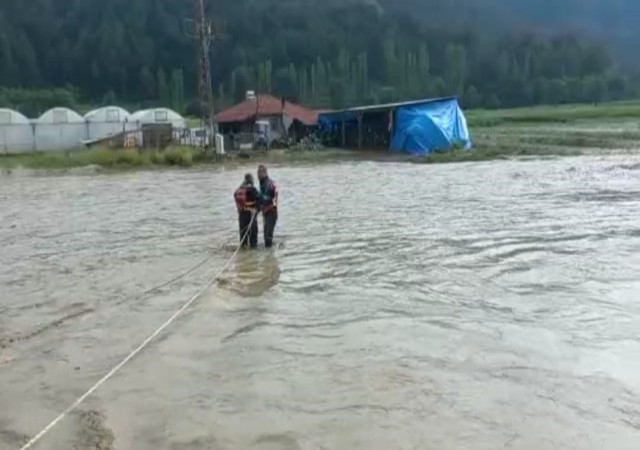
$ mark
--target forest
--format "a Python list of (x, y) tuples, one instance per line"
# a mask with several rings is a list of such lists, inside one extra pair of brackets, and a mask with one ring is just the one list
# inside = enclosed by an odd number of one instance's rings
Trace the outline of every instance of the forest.
[[(544, 27), (523, 21), (515, 27), (506, 12), (491, 19), (499, 0), (478, 0), (468, 15), (456, 15), (456, 8), (436, 7), (443, 2), (423, 0), (435, 7), (419, 9), (414, 0), (326, 0), (320, 3), (307, 0), (210, 0), (209, 15), (220, 20), (222, 32), (212, 47), (211, 66), (217, 110), (243, 98), (246, 90), (264, 91), (317, 108), (339, 108), (352, 105), (454, 95), (468, 108), (492, 108), (614, 100), (636, 96), (637, 86), (631, 67), (625, 67), (622, 46), (597, 33), (594, 25), (593, 33), (551, 24)], [(32, 117), (53, 106), (99, 105), (117, 103), (134, 107), (165, 105), (187, 114), (198, 114), (200, 108), (196, 96), (196, 47), (191, 35), (192, 0), (32, 0), (0, 2), (0, 106), (13, 107)], [(516, 14), (525, 0), (518, 0), (510, 14)], [(603, 4), (602, 0), (590, 0), (590, 4)], [(533, 14), (525, 9), (522, 18)]]

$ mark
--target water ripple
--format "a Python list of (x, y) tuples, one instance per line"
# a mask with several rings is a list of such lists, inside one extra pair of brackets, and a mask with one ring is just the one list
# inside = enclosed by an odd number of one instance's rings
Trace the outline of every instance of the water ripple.
[[(149, 450), (157, 448), (364, 449), (414, 448), (546, 450), (556, 448), (635, 450), (640, 447), (640, 304), (640, 198), (637, 155), (428, 166), (364, 162), (314, 167), (273, 167), (271, 171), (282, 187), (282, 208), (276, 235), (281, 244), (275, 251), (241, 252), (221, 281), (87, 403), (87, 411), (60, 425), (42, 448), (73, 448), (78, 445)], [(176, 310), (234, 253), (237, 233), (231, 194), (249, 167), (234, 169), (153, 172), (98, 176), (0, 176), (0, 386), (0, 436), (0, 448), (13, 448), (80, 394)], [(211, 255), (212, 261), (189, 277), (150, 295), (142, 294)]]

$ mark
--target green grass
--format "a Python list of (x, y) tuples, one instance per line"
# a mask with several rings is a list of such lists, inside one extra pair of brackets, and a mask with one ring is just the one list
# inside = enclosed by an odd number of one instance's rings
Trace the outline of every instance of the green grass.
[(201, 118), (197, 117), (190, 116), (185, 118), (186, 122), (188, 128), (200, 128), (202, 124), (201, 122)]
[(35, 169), (68, 169), (80, 167), (95, 166), (104, 170), (115, 169), (146, 168), (168, 166), (191, 167), (198, 158), (194, 156), (193, 151), (189, 148), (176, 147), (164, 151), (123, 149), (119, 150), (109, 149), (93, 149), (13, 155), (0, 156), (0, 167), (8, 169), (22, 168)]
[(601, 153), (640, 151), (640, 101), (629, 101), (592, 105), (582, 105), (546, 106), (492, 111), (476, 110), (467, 112), (467, 117), (478, 158), (490, 158), (496, 154), (513, 156), (532, 155), (542, 156), (549, 155), (557, 155), (561, 156), (590, 153)]
[(537, 123), (548, 124), (560, 124), (589, 119), (607, 120), (623, 118), (635, 118), (640, 119), (640, 101), (619, 102), (604, 103), (596, 106), (591, 104), (552, 106), (542, 106), (522, 108), (495, 110), (471, 110), (466, 113), (469, 126), (489, 127), (507, 124)]

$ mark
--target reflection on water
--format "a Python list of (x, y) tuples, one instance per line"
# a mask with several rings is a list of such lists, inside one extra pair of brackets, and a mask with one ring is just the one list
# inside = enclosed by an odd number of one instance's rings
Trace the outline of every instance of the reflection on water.
[[(276, 237), (286, 236), (286, 247), (239, 252), (223, 277), (150, 346), (45, 438), (38, 449), (406, 449), (590, 449), (633, 450), (640, 448), (640, 214), (640, 157), (615, 157), (427, 166), (363, 162), (310, 168), (271, 168), (282, 189), (283, 207)], [(103, 176), (0, 176), (0, 420), (0, 449), (17, 448), (105, 373), (189, 298), (233, 255), (237, 236), (235, 211), (230, 195), (247, 167), (234, 171), (173, 171)], [(147, 295), (140, 294), (188, 270), (212, 253), (213, 260), (174, 284)]]
[(259, 297), (273, 287), (277, 285), (280, 275), (280, 270), (276, 250), (270, 249), (261, 249), (259, 250), (248, 250), (239, 252), (234, 259), (231, 267), (218, 282), (218, 286), (232, 290), (242, 297)]

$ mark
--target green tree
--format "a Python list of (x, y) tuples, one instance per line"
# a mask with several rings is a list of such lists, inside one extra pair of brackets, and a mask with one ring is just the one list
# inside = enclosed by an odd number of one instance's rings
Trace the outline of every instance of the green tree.
[(302, 67), (298, 74), (298, 98), (301, 102), (306, 103), (308, 102), (310, 97), (309, 78), (306, 67)]
[(184, 84), (184, 80), (183, 71), (180, 69), (176, 69), (172, 71), (171, 96), (171, 104), (173, 109), (179, 112), (183, 112), (185, 107)]
[(449, 44), (446, 49), (446, 70), (445, 79), (448, 90), (453, 94), (461, 95), (464, 93), (467, 71), (467, 62), (466, 51), (463, 46), (456, 44)]
[[(602, 24), (610, 14), (591, 0), (520, 0), (516, 9), (508, 0), (478, 0), (472, 17), (469, 8), (454, 8), (441, 0), (419, 0), (406, 15), (410, 3), (417, 0), (333, 1), (302, 5), (296, 1), (261, 0), (258, 7), (247, 8), (246, 2), (218, 0), (218, 6), (224, 10), (229, 38), (215, 45), (211, 65), (214, 86), (223, 85), (228, 99), (243, 99), (246, 89), (273, 92), (277, 85), (292, 84), (290, 65), (296, 70), (295, 94), (316, 107), (327, 107), (338, 100), (345, 104), (375, 101), (391, 97), (396, 100), (439, 95), (468, 95), (472, 85), (485, 103), (494, 93), (503, 107), (584, 99), (619, 99), (634, 95), (640, 85), (631, 66), (638, 65), (631, 50), (625, 58), (591, 38), (587, 17), (598, 14)], [(198, 95), (198, 68), (194, 61), (193, 43), (176, 18), (192, 15), (189, 0), (105, 0), (100, 2), (73, 0), (0, 1), (0, 85), (10, 88), (39, 91), (33, 98), (23, 98), (24, 104), (37, 111), (52, 98), (41, 93), (70, 83), (86, 103), (100, 103), (105, 92), (112, 91), (121, 102), (159, 101), (165, 104), (194, 105)], [(503, 22), (517, 12), (534, 21), (550, 11), (558, 23), (567, 23), (569, 11), (574, 17), (569, 21), (581, 24), (581, 35), (573, 35), (549, 20), (544, 32), (512, 30)], [(629, 35), (636, 27), (633, 14), (636, 0), (619, 0), (627, 10), (616, 23), (616, 36)], [(179, 95), (173, 72), (167, 69), (183, 70), (183, 95)], [(276, 83), (274, 68), (286, 69), (289, 80)], [(452, 19), (470, 25), (463, 28), (440, 26)], [(493, 14), (499, 5), (505, 14)]]
[(368, 97), (369, 93), (369, 70), (368, 57), (367, 53), (362, 52), (358, 56), (356, 62), (355, 76), (356, 92), (356, 100), (359, 102), (365, 101), (363, 100)]
[(102, 105), (107, 106), (108, 106), (116, 104), (116, 96), (113, 90), (109, 90), (108, 92), (104, 94), (102, 101)]
[(560, 104), (565, 102), (566, 88), (566, 82), (562, 79), (553, 79), (549, 81), (548, 86), (549, 103), (556, 105)]
[(344, 79), (335, 77), (330, 80), (330, 89), (331, 107), (335, 109), (339, 109), (344, 108), (346, 104), (347, 94), (347, 87)]
[(288, 98), (290, 100), (297, 101), (299, 96), (299, 85), (298, 72), (293, 64), (289, 64), (288, 69), (289, 83), (291, 88), (291, 92)]
[(266, 64), (267, 63), (263, 64), (262, 63), (258, 65), (257, 72), (257, 90), (260, 92), (268, 92), (267, 85)]
[(274, 78), (274, 92), (279, 98), (290, 100), (295, 99), (296, 95), (297, 87), (297, 80), (295, 83), (288, 67), (284, 67), (276, 70)]
[(266, 88), (267, 92), (272, 92), (273, 87), (272, 85), (272, 81), (273, 69), (271, 60), (270, 59), (266, 61), (265, 66), (265, 74)]
[(471, 84), (467, 89), (464, 98), (464, 103), (465, 107), (470, 108), (476, 108), (480, 107), (482, 102), (482, 98), (480, 94), (476, 88)]
[(217, 97), (215, 100), (215, 104), (217, 105), (217, 109), (219, 110), (227, 106), (228, 106), (225, 89), (224, 83), (220, 83), (218, 86), (217, 93)]
[(490, 93), (485, 101), (485, 103), (486, 107), (490, 109), (497, 109), (501, 107), (501, 103), (498, 97), (495, 93)]
[(232, 91), (233, 98), (234, 102), (240, 102), (245, 99), (246, 93), (249, 89), (250, 79), (248, 75), (248, 71), (246, 67), (242, 66), (235, 69), (232, 73), (231, 79)]
[(165, 106), (169, 106), (171, 103), (171, 89), (168, 83), (165, 72), (162, 68), (159, 68), (157, 72), (158, 95), (159, 101)]
[(398, 62), (396, 52), (396, 44), (394, 39), (390, 36), (388, 36), (383, 43), (383, 51), (385, 74), (384, 82), (390, 86), (396, 86), (400, 84), (398, 73)]
[(19, 68), (15, 63), (13, 56), (13, 54), (7, 34), (0, 33), (0, 60), (2, 62), (0, 70), (0, 85), (10, 86), (15, 85), (18, 77)]
[(584, 81), (584, 100), (591, 102), (597, 105), (598, 104), (605, 100), (608, 88), (606, 80), (602, 77), (598, 76), (589, 76)]
[(159, 93), (155, 78), (149, 68), (145, 66), (140, 70), (139, 79), (139, 84), (141, 87), (141, 100), (149, 100), (154, 99), (158, 97)]

